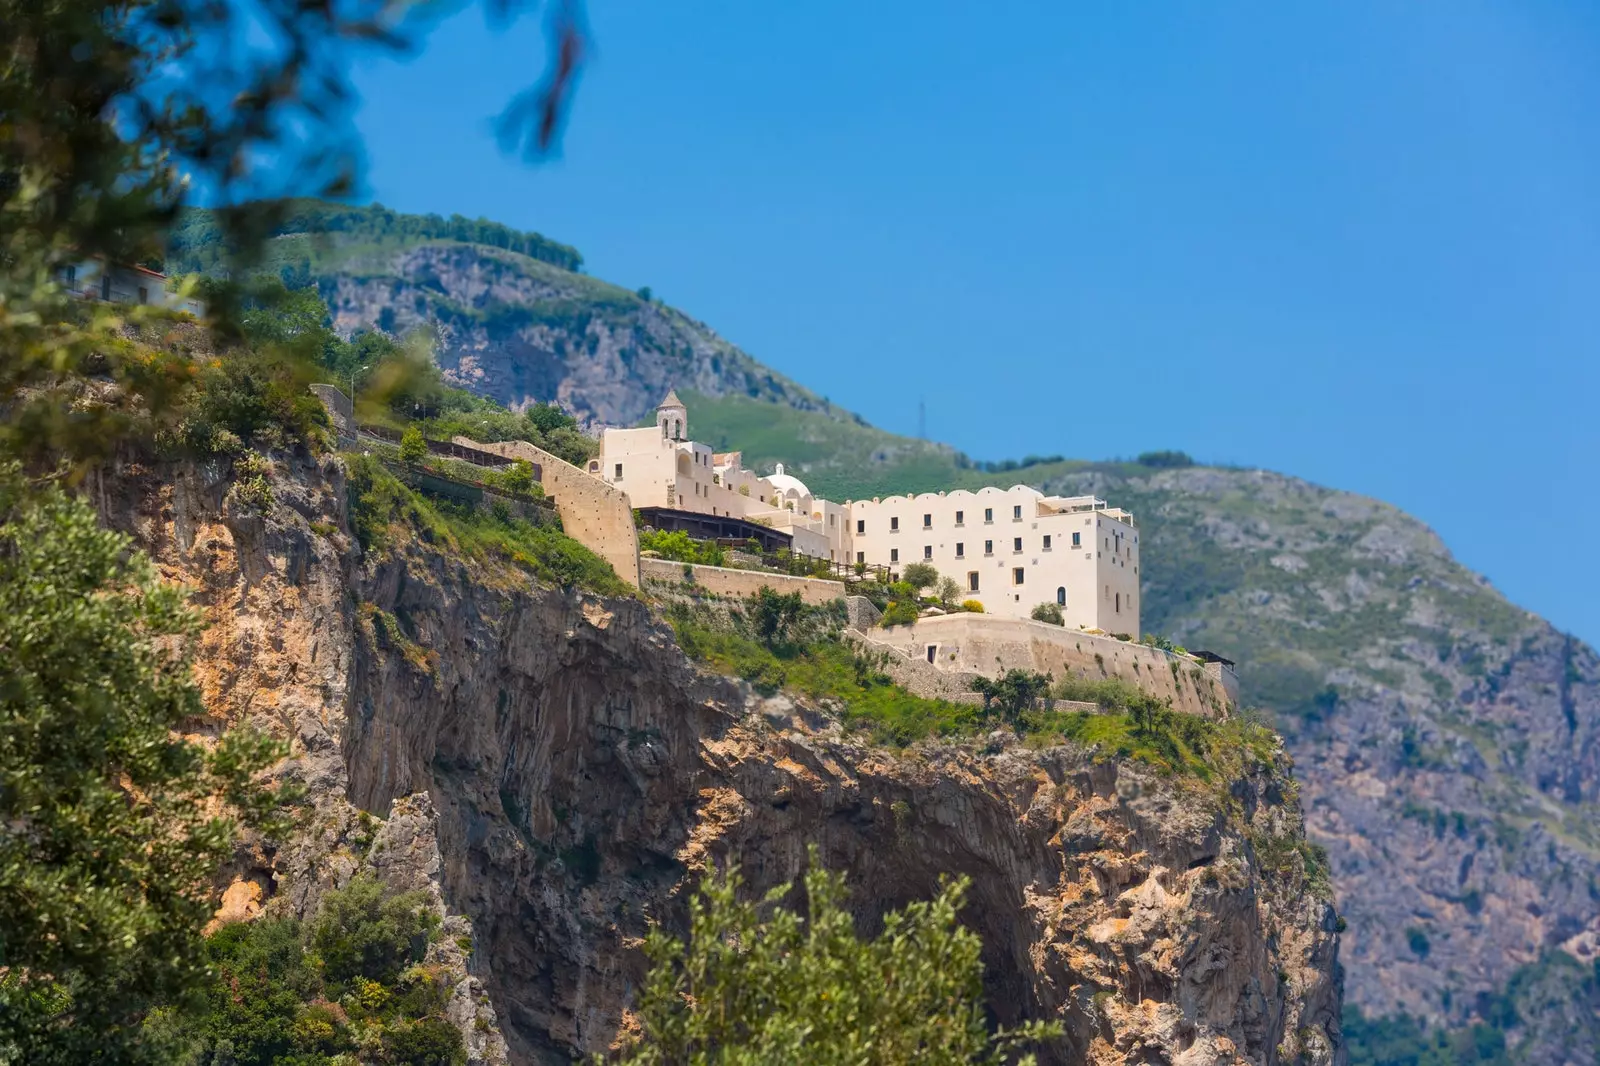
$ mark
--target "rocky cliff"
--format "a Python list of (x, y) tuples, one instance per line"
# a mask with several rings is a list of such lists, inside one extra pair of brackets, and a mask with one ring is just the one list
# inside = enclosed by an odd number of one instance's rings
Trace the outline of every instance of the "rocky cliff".
[(765, 368), (687, 316), (603, 282), (500, 249), (440, 240), (412, 240), (379, 248), (334, 246), (303, 264), (327, 295), (342, 328), (437, 329), (441, 365), (459, 382), (509, 401), (557, 398), (593, 422), (632, 423), (672, 384), (689, 397), (694, 434), (720, 448), (741, 448), (749, 466), (787, 461), (818, 491), (834, 499), (1018, 481), (1053, 491), (1098, 493), (1134, 510), (1146, 534), (1146, 628), (1240, 660), (1245, 700), (1271, 709), (1300, 767), (1312, 836), (1333, 852), (1335, 884), (1352, 926), (1346, 954), (1351, 1002), (1372, 1016), (1407, 1012), (1432, 1024), (1459, 1026), (1498, 1017), (1529, 1063), (1561, 1063), (1563, 1046), (1600, 1052), (1599, 981), (1547, 980), (1542, 967), (1592, 969), (1600, 933), (1600, 660), (1592, 649), (1506, 601), (1486, 580), (1458, 565), (1432, 530), (1383, 503), (1268, 472), (1197, 467), (1155, 470), (1135, 463), (1047, 461), (986, 473), (947, 448), (885, 434)]
[(989, 1005), (997, 1021), (1058, 1016), (1069, 1035), (1044, 1053), (1045, 1062), (1333, 1062), (1338, 1055), (1340, 1005), (1334, 908), (1304, 865), (1298, 797), (1283, 754), (1232, 781), (1175, 780), (1073, 748), (1032, 751), (1010, 740), (891, 753), (846, 736), (821, 712), (695, 671), (645, 604), (538, 587), (513, 570), (480, 566), (413, 543), (364, 559), (349, 537), (340, 462), (280, 459), (267, 512), (234, 506), (222, 469), (120, 470), (101, 500), (108, 520), (132, 530), (170, 577), (190, 583), (209, 619), (200, 669), (208, 706), (220, 721), (256, 720), (294, 741), (288, 772), (307, 782), (313, 809), (301, 834), (280, 844), (253, 842), (230, 873), (237, 914), (264, 906), (303, 913), (320, 893), (367, 866), (402, 887), (429, 886), (448, 915), (444, 960), (459, 970), (452, 1015), (467, 1033), (475, 1061), (557, 1062), (608, 1046), (622, 1021), (642, 963), (635, 944), (650, 920), (680, 924), (684, 891), (706, 861), (739, 861), (756, 890), (794, 877), (812, 841), (829, 864), (846, 869), (865, 928), (886, 909), (933, 892), (941, 873), (968, 873), (975, 883), (966, 917), (985, 937)]

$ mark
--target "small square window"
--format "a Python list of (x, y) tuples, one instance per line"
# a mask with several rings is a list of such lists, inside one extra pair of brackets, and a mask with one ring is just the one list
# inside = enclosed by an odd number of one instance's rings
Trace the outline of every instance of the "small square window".
[(959, 510), (955, 513), (955, 517), (954, 519), (955, 525), (960, 526), (964, 524), (964, 512)]
[(984, 551), (985, 555), (993, 555), (993, 540), (986, 540), (984, 543)]
[(1021, 520), (1022, 516), (1022, 505), (1015, 505), (1013, 508), (1013, 520)]
[(1017, 567), (1013, 569), (1013, 584), (1019, 586), (1024, 583), (1024, 568)]
[(856, 525), (856, 534), (865, 534), (865, 521), (858, 519)]
[(898, 517), (891, 517), (890, 522), (890, 529), (892, 533), (899, 530), (899, 522)]
[(929, 529), (932, 525), (932, 517), (931, 513), (925, 513), (923, 516), (923, 529)]
[(865, 561), (865, 557), (864, 552), (857, 551), (856, 556), (856, 563), (864, 565)]
[(993, 508), (986, 508), (984, 514), (984, 521), (987, 523), (992, 523), (993, 519)]
[(623, 475), (623, 465), (620, 463), (616, 463), (614, 469), (614, 477), (617, 479), (621, 479)]
[(899, 561), (898, 548), (893, 548), (891, 551), (891, 563), (896, 563)]
[(1051, 550), (1051, 546), (1052, 536), (1047, 534), (1043, 536), (1043, 550), (1047, 551)]
[(968, 587), (970, 592), (978, 592), (980, 589), (979, 585), (980, 577), (978, 572), (974, 571), (968, 573)]
[(931, 560), (933, 556), (933, 549), (931, 545), (924, 545), (924, 560)]
[(1072, 545), (1075, 549), (1081, 546), (1081, 534), (1078, 532), (1073, 532), (1072, 537)]
[(1013, 551), (1020, 554), (1023, 550), (1023, 541), (1021, 537), (1014, 538)]
[(958, 558), (964, 558), (964, 542), (957, 542), (955, 546), (955, 556)]

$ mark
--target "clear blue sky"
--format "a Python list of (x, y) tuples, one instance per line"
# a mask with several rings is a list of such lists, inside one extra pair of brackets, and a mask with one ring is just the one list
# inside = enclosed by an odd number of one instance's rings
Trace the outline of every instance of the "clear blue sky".
[(560, 160), (532, 169), (496, 151), (488, 120), (515, 91), (537, 78), (546, 56), (538, 23), (491, 34), (477, 9), (444, 23), (415, 61), (365, 63), (357, 80), (371, 196), (397, 209), (485, 216), (576, 244), (596, 276), (653, 290), (784, 373), (892, 431), (915, 432), (917, 400), (926, 400), (928, 434), (986, 459), (1057, 452), (1091, 459), (1178, 447), (1206, 460), (1261, 466), (1389, 500), (1431, 524), (1464, 562), (1558, 626), (1600, 644), (1600, 417), (1600, 6), (1589, 3), (1164, 3), (1160, 4), (656, 3), (591, 0), (594, 59), (582, 78)]

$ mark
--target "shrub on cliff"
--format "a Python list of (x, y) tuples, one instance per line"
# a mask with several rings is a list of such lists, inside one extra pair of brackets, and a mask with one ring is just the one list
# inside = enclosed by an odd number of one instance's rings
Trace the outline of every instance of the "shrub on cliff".
[(790, 1062), (876, 1066), (1032, 1063), (1033, 1055), (1015, 1056), (1021, 1046), (1061, 1036), (1058, 1023), (1033, 1022), (991, 1034), (984, 1016), (980, 938), (957, 921), (969, 883), (964, 879), (946, 883), (937, 896), (886, 914), (878, 937), (862, 940), (847, 909), (843, 876), (821, 869), (815, 845), (804, 881), (805, 914), (778, 906), (800, 886), (782, 885), (759, 900), (742, 899), (737, 869), (720, 878), (708, 874), (690, 903), (690, 927), (686, 941), (654, 928), (644, 946), (652, 968), (642, 987), (637, 1012), (641, 1031), (612, 1060), (624, 1066), (653, 1066), (678, 1063), (735, 1064)]

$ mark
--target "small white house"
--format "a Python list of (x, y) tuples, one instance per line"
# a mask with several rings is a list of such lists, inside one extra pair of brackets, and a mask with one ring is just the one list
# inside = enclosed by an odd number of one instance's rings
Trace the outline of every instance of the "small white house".
[(202, 316), (205, 309), (201, 301), (180, 296), (173, 291), (171, 280), (164, 274), (146, 267), (110, 264), (100, 259), (89, 259), (64, 266), (57, 271), (57, 279), (70, 293), (85, 299), (97, 299), (110, 302), (158, 306)]

